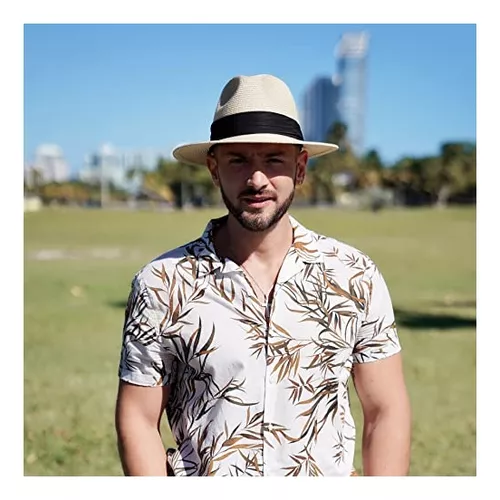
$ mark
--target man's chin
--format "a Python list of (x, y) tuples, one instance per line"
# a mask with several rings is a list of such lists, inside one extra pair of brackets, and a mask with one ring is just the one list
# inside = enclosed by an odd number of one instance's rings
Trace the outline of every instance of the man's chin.
[(276, 225), (278, 221), (273, 219), (275, 218), (271, 215), (266, 215), (259, 211), (249, 210), (240, 214), (237, 219), (241, 226), (248, 230), (255, 232), (260, 232), (265, 231)]
[(240, 201), (237, 205), (233, 205), (226, 196), (221, 187), (221, 192), (224, 203), (230, 213), (239, 223), (243, 228), (253, 232), (262, 232), (270, 229), (277, 225), (286, 213), (292, 202), (294, 194), (293, 192), (283, 204), (279, 205), (276, 200), (266, 200), (261, 203), (249, 203)]

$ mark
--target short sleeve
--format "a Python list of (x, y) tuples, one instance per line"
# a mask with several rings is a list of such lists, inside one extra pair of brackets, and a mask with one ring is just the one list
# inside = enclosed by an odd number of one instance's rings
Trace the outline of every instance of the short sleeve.
[(399, 352), (401, 348), (399, 337), (397, 331), (392, 303), (389, 291), (385, 281), (382, 275), (377, 267), (374, 264), (368, 277), (365, 282), (367, 293), (367, 297), (364, 317), (357, 334), (353, 355), (355, 363), (361, 363), (374, 361), (386, 358)]
[(147, 386), (168, 385), (171, 379), (173, 358), (165, 348), (159, 327), (158, 312), (158, 307), (154, 305), (149, 289), (137, 275), (132, 283), (125, 312), (119, 368), (119, 378), (127, 382), (137, 385)]

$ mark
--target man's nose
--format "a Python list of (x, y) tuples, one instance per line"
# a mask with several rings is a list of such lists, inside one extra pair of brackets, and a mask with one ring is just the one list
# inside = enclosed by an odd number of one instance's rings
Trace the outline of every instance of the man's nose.
[(247, 185), (251, 186), (255, 188), (261, 188), (267, 185), (269, 182), (264, 169), (259, 163), (255, 163), (250, 166), (250, 170), (247, 179)]

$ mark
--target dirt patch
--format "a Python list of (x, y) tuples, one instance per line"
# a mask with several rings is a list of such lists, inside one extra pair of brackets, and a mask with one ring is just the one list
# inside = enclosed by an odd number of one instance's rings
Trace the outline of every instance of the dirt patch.
[(65, 260), (102, 260), (131, 259), (139, 256), (138, 252), (130, 251), (126, 251), (126, 252), (119, 248), (91, 248), (93, 249), (78, 250), (56, 249), (42, 249), (29, 253), (27, 257), (30, 260), (44, 261)]

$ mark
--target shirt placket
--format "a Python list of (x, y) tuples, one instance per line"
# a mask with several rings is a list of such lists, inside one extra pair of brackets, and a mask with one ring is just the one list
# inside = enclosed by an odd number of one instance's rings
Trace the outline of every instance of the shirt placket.
[[(276, 384), (273, 383), (271, 375), (272, 369), (271, 361), (272, 355), (269, 351), (269, 341), (272, 336), (271, 332), (272, 328), (272, 321), (271, 317), (276, 304), (275, 302), (277, 293), (277, 288), (267, 298), (263, 316), (264, 320), (262, 327), (265, 335), (265, 343), (264, 386), (264, 392), (262, 412), (263, 412), (263, 424), (262, 463), (262, 476), (266, 475), (267, 458), (272, 449), (268, 443), (272, 439), (273, 423), (273, 416), (272, 408), (274, 407)], [(255, 291), (242, 270), (242, 278), (245, 282), (250, 292), (255, 295)]]
[(289, 253), (285, 258), (276, 282), (273, 294), (271, 295), (272, 302), (268, 310), (265, 323), (266, 343), (266, 364), (264, 382), (264, 397), (263, 420), (264, 424), (263, 433), (264, 437), (263, 448), (263, 475), (267, 475), (270, 470), (272, 475), (279, 464), (273, 462), (273, 457), (277, 451), (276, 447), (280, 445), (274, 442), (272, 447), (271, 442), (276, 441), (272, 431), (278, 426), (281, 426), (281, 422), (277, 421), (278, 417), (278, 410), (281, 414), (284, 409), (276, 409), (277, 401), (283, 400), (279, 396), (278, 392), (280, 388), (277, 382), (276, 374), (272, 375), (274, 357), (274, 353), (269, 349), (269, 345), (273, 340), (273, 318), (279, 322), (280, 305), (282, 298), (280, 293), (285, 293), (280, 289), (286, 282), (302, 270), (302, 263), (296, 261)]
[(273, 381), (272, 376), (272, 354), (269, 348), (269, 343), (272, 336), (272, 320), (273, 310), (276, 305), (276, 300), (278, 293), (277, 286), (270, 297), (266, 306), (265, 321), (265, 357), (266, 361), (265, 365), (264, 388), (263, 419), (263, 474), (265, 477), (268, 469), (269, 462), (272, 458), (272, 448), (269, 443), (273, 438), (274, 414), (273, 410), (276, 397), (276, 385)]
[[(272, 321), (271, 317), (276, 304), (275, 301), (277, 290), (277, 285), (275, 291), (269, 295), (267, 302), (262, 315), (264, 319), (262, 327), (265, 335), (265, 348), (264, 353), (265, 357), (264, 370), (264, 383), (262, 408), (263, 416), (263, 423), (262, 466), (262, 475), (266, 476), (266, 451), (272, 450), (265, 440), (270, 441), (272, 437), (273, 423), (273, 416), (272, 409), (274, 405), (276, 384), (272, 382), (271, 372), (272, 372), (271, 360), (272, 356), (269, 352), (269, 343)], [(258, 298), (250, 282), (247, 278), (243, 269), (231, 261), (227, 261), (225, 265), (221, 268), (223, 272), (236, 272), (239, 276), (239, 284), (246, 288), (247, 292), (256, 298)]]

